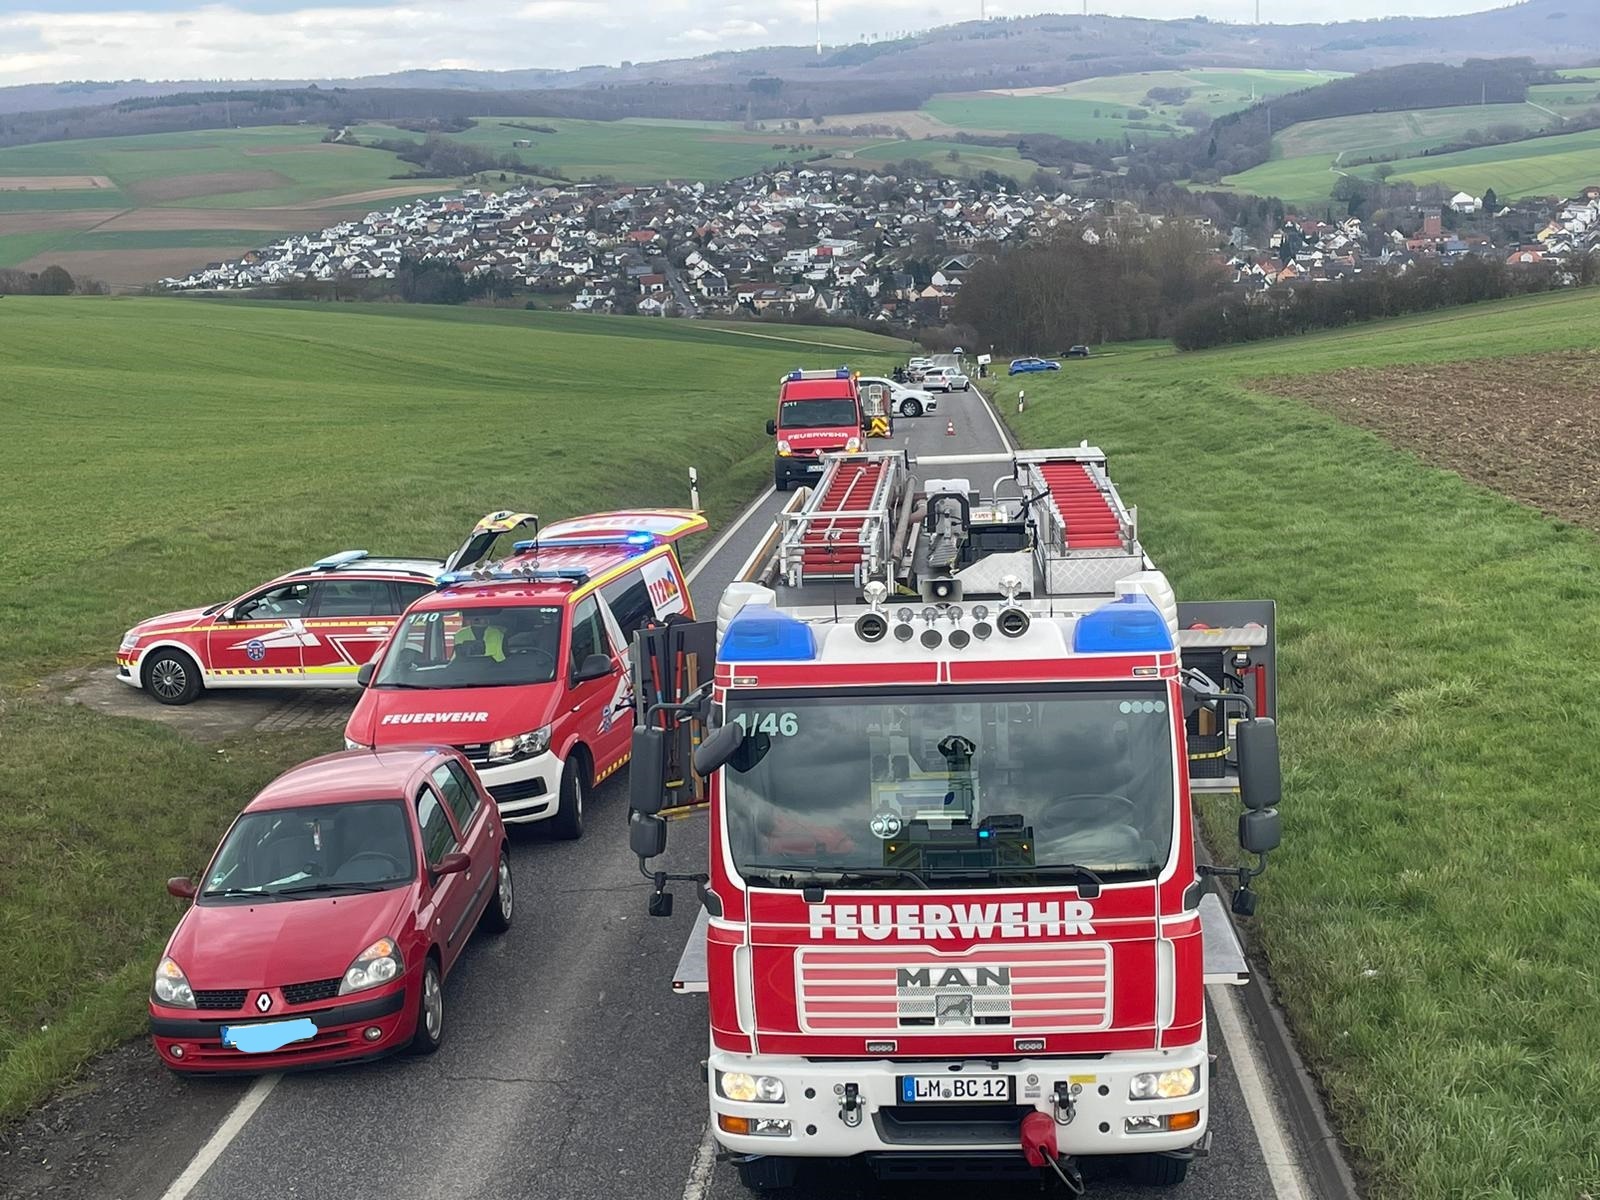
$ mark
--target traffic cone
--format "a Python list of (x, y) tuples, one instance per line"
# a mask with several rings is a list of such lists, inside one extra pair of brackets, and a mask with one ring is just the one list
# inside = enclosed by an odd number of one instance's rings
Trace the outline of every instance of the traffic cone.
[(956, 432), (953, 420), (947, 420), (946, 435), (949, 436), (954, 436)]

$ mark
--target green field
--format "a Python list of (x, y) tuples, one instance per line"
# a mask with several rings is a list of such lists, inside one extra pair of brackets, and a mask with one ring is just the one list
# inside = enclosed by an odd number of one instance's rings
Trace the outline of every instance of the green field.
[[(946, 94), (931, 98), (920, 111), (954, 128), (980, 132), (1045, 133), (1076, 140), (1118, 139), (1127, 134), (1137, 134), (1142, 126), (1167, 126), (1143, 130), (1146, 135), (1165, 136), (1189, 131), (1177, 121), (1184, 108), (1196, 105), (1214, 116), (1248, 107), (1252, 100), (1313, 86), (1339, 76), (1333, 72), (1203, 69), (1190, 71), (1155, 71), (1082, 80), (1057, 88), (1013, 94), (994, 92)], [(1181, 104), (1157, 104), (1145, 99), (1150, 88), (1188, 88), (1193, 94)], [(1130, 108), (1144, 108), (1149, 115), (1135, 120), (1127, 116)]]
[[(1405, 159), (1392, 163), (1394, 179), (1408, 180), (1418, 184), (1437, 183), (1479, 195), (1491, 187), (1501, 199), (1537, 196), (1571, 197), (1585, 187), (1600, 183), (1600, 128), (1431, 157)], [(1370, 174), (1372, 168), (1361, 168), (1355, 173)]]
[[(1139, 506), (1141, 539), (1183, 597), (1274, 597), (1279, 607), (1280, 726), (1284, 742), (1284, 842), (1265, 878), (1253, 935), (1343, 1134), (1358, 1153), (1370, 1196), (1411, 1200), (1574, 1200), (1600, 1185), (1593, 1133), (1600, 1117), (1600, 1054), (1593, 1020), (1600, 882), (1600, 810), (1591, 800), (1600, 769), (1600, 718), (1588, 665), (1600, 640), (1600, 541), (1419, 461), (1302, 403), (1266, 394), (1261, 377), (1600, 346), (1600, 294), (1545, 296), (1274, 343), (1188, 355), (1147, 351), (1112, 355), (1032, 378), (1019, 430), (1028, 445), (1075, 444), (1085, 436), (1106, 450), (1124, 499)], [(1215, 799), (1202, 811), (1214, 848), (1233, 844), (1236, 804)]]
[[(0, 909), (0, 1117), (12, 1114), (56, 1085), (91, 1052), (138, 1033), (152, 963), (179, 910), (161, 889), (164, 878), (200, 869), (230, 817), (271, 775), (310, 754), (340, 747), (339, 733), (259, 734), (201, 746), (163, 726), (47, 701), (31, 685), (61, 667), (108, 664), (124, 627), (147, 615), (226, 597), (340, 546), (440, 555), (485, 511), (513, 504), (551, 517), (630, 504), (686, 504), (688, 465), (700, 468), (703, 499), (716, 527), (770, 478), (770, 442), (762, 430), (778, 374), (799, 364), (884, 367), (906, 355), (905, 343), (852, 330), (759, 329), (760, 338), (694, 323), (408, 306), (284, 306), (139, 299), (9, 299), (0, 304), (0, 420), (22, 453), (0, 477), (0, 534), (8, 577), (0, 605), (0, 841), (6, 846)], [(705, 436), (704, 413), (716, 413), (716, 436)]]
[[(1399, 153), (1415, 155), (1388, 163), (1394, 177), (1465, 188), (1479, 194), (1490, 185), (1505, 199), (1544, 190), (1542, 185), (1518, 186), (1519, 169), (1514, 167), (1506, 175), (1507, 185), (1442, 178), (1435, 168), (1495, 162), (1511, 163), (1551, 139), (1538, 138), (1445, 155), (1422, 156), (1422, 151), (1462, 140), (1467, 133), (1511, 124), (1532, 133), (1560, 128), (1560, 120), (1532, 104), (1500, 104), (1365, 114), (1306, 122), (1291, 127), (1274, 138), (1271, 161), (1223, 180), (1226, 186), (1261, 195), (1272, 195), (1296, 204), (1327, 200), (1340, 171), (1371, 178), (1376, 165), (1351, 166), (1348, 161), (1370, 155)], [(1572, 176), (1571, 164), (1560, 164), (1554, 175), (1559, 178)]]

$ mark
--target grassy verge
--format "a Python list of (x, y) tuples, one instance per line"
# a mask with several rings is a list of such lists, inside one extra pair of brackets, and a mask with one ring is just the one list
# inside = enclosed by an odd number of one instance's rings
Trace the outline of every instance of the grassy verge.
[[(1592, 533), (1548, 520), (1302, 404), (1252, 391), (1253, 378), (1391, 363), (1430, 362), (1600, 345), (1600, 298), (1565, 294), (1252, 347), (1185, 356), (1149, 351), (1079, 363), (1028, 380), (1029, 412), (1011, 416), (1027, 445), (1075, 444), (1084, 437), (1106, 449), (1125, 499), (1139, 506), (1143, 540), (1183, 597), (1274, 597), (1279, 603), (1280, 718), (1285, 748), (1285, 843), (1265, 880), (1257, 939), (1342, 1131), (1357, 1150), (1377, 1198), (1572, 1198), (1600, 1184), (1593, 1132), (1600, 1123), (1600, 1063), (1594, 1030), (1596, 919), (1600, 914), (1600, 815), (1591, 799), (1600, 770), (1600, 724), (1587, 667), (1600, 636), (1600, 547)], [(1218, 848), (1232, 842), (1233, 804), (1217, 801), (1203, 814)]]
[[(688, 503), (687, 467), (696, 466), (714, 531), (771, 477), (765, 428), (779, 373), (798, 365), (834, 365), (842, 352), (806, 346), (807, 330), (784, 330), (795, 341), (772, 343), (684, 323), (504, 311), (9, 297), (0, 312), (0, 419), (18, 452), (0, 478), (0, 535), (6, 578), (0, 610), (0, 963), (0, 1118), (44, 1096), (92, 1053), (137, 1032), (149, 971), (177, 913), (161, 881), (198, 870), (238, 807), (282, 768), (340, 745), (337, 732), (255, 735), (202, 746), (165, 727), (53, 703), (32, 685), (59, 668), (107, 662), (124, 627), (145, 615), (221, 599), (336, 548), (361, 545), (377, 552), (445, 553), (482, 512), (510, 505), (551, 517), (624, 505)], [(819, 340), (863, 347), (847, 358), (880, 369), (904, 354), (902, 342), (830, 329)]]

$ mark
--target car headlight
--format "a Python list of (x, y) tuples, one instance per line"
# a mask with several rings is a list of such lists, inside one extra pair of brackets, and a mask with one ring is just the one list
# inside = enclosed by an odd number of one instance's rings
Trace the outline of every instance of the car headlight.
[(778, 456), (785, 457), (790, 456), (792, 452), (790, 444), (785, 440), (779, 440), (776, 447)]
[(174, 1007), (195, 1008), (196, 1004), (192, 989), (181, 969), (171, 957), (163, 957), (157, 968), (152, 991), (155, 999), (162, 1004)]
[(373, 748), (368, 744), (344, 736), (344, 746), (347, 751), (366, 750)]
[(1133, 1100), (1168, 1099), (1179, 1098), (1193, 1094), (1199, 1088), (1199, 1074), (1193, 1067), (1185, 1067), (1158, 1073), (1151, 1072), (1135, 1074), (1130, 1081), (1129, 1098)]
[(341, 995), (378, 986), (399, 978), (403, 970), (403, 961), (397, 944), (390, 938), (380, 938), (360, 953), (344, 974), (339, 989)]
[(845, 445), (845, 449), (847, 453), (853, 453), (861, 451), (861, 441), (859, 437), (852, 436), (847, 441)]
[(718, 1088), (721, 1095), (727, 1099), (739, 1102), (779, 1103), (785, 1101), (785, 1090), (782, 1081), (776, 1077), (737, 1072), (718, 1072)]
[(547, 725), (538, 729), (509, 737), (495, 740), (490, 743), (488, 757), (491, 762), (509, 762), (544, 753), (549, 747), (552, 726)]
[(139, 640), (139, 635), (137, 631), (131, 630), (123, 635), (120, 644), (119, 649), (123, 651), (129, 650), (135, 647)]

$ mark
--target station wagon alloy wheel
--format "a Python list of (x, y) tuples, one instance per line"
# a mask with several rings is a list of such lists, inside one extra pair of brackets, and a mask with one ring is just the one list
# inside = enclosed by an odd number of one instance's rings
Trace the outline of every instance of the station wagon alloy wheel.
[(160, 702), (167, 705), (184, 705), (194, 700), (202, 690), (199, 670), (187, 655), (170, 649), (154, 651), (143, 670), (148, 691)]
[(187, 685), (187, 674), (182, 664), (176, 659), (169, 658), (163, 660), (152, 673), (152, 686), (162, 698), (170, 699), (181, 695)]

